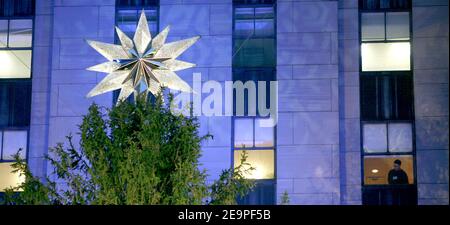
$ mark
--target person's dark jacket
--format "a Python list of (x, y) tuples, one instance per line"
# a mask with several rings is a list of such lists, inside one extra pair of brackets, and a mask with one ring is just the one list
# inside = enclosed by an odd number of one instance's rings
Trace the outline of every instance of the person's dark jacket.
[(399, 171), (393, 169), (389, 171), (388, 176), (388, 180), (389, 184), (408, 184), (408, 178), (407, 173), (400, 169), (401, 170), (397, 170)]

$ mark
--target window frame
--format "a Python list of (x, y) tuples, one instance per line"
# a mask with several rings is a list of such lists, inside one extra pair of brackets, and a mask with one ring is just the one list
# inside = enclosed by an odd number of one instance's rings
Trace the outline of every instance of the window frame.
[[(1, 78), (0, 83), (7, 83), (26, 82), (30, 84), (29, 88), (30, 90), (30, 98), (32, 100), (33, 79), (34, 57), (34, 42), (36, 37), (35, 32), (35, 20), (36, 22), (35, 16), (36, 2), (35, 0), (31, 0), (32, 10), (30, 15), (22, 15), (18, 16), (13, 14), (9, 15), (1, 15), (0, 20), (8, 20), (7, 35), (7, 43), (6, 47), (0, 47), (0, 50), (6, 50), (4, 51), (13, 50), (26, 50), (31, 51), (30, 76), (26, 78)], [(9, 41), (10, 20), (19, 20), (21, 19), (27, 19), (32, 21), (32, 28), (31, 47), (8, 47)], [(28, 106), (30, 111), (30, 116), (28, 119), (28, 126), (14, 126), (8, 125), (4, 126), (0, 126), (0, 135), (2, 135), (0, 150), (0, 163), (14, 162), (14, 160), (6, 160), (2, 159), (3, 152), (4, 132), (14, 130), (26, 131), (27, 135), (25, 158), (24, 160), (27, 164), (29, 159), (30, 137), (31, 115), (31, 100), (30, 101), (30, 105)], [(15, 4), (12, 4), (9, 12), (14, 11)], [(1, 189), (0, 193), (2, 193)]]
[[(272, 80), (276, 81), (277, 79), (276, 73), (277, 47), (277, 6), (276, 1), (272, 0), (247, 1), (245, 0), (234, 0), (232, 4), (233, 9), (232, 12), (232, 73), (233, 83), (236, 79), (238, 71), (255, 70), (272, 70)], [(259, 7), (273, 7), (274, 14), (273, 19), (274, 26), (273, 41), (274, 49), (273, 54), (275, 60), (274, 65), (268, 66), (236, 66), (234, 62), (236, 53), (234, 48), (236, 39), (242, 39), (235, 35), (236, 8), (257, 8)], [(231, 119), (231, 163), (230, 161), (231, 168), (234, 168), (234, 164), (235, 160), (234, 155), (235, 150), (245, 150), (249, 151), (268, 150), (273, 149), (274, 161), (274, 177), (270, 179), (251, 179), (258, 183), (256, 184), (267, 185), (273, 185), (274, 195), (272, 204), (276, 204), (277, 194), (277, 143), (277, 125), (274, 126), (273, 139), (273, 147), (268, 147), (236, 148), (234, 143), (235, 141), (235, 119), (243, 119), (250, 118), (254, 121), (259, 118), (269, 118), (259, 116), (257, 112), (255, 116), (235, 116), (235, 101), (233, 101), (233, 115)], [(255, 138), (254, 134), (255, 132), (255, 122), (253, 122), (253, 143)], [(248, 107), (244, 100), (244, 106), (248, 111)], [(245, 201), (246, 196), (237, 201)], [(235, 99), (235, 95), (233, 91), (233, 99)]]
[[(407, 0), (409, 3), (409, 7), (405, 9), (404, 8), (396, 9), (387, 8), (383, 9), (363, 9), (363, 0), (359, 0), (359, 7), (358, 20), (359, 28), (358, 32), (359, 44), (359, 70), (360, 74), (363, 73), (372, 73), (377, 71), (363, 71), (362, 64), (363, 60), (362, 59), (362, 47), (361, 49), (362, 44), (369, 43), (410, 43), (410, 70), (397, 70), (391, 71), (393, 70), (379, 71), (380, 72), (412, 72), (414, 68), (413, 59), (413, 47), (412, 49), (413, 44), (412, 19), (412, 11), (411, 0)], [(409, 12), (409, 40), (386, 40), (386, 13), (390, 12)], [(362, 41), (362, 13), (384, 13), (384, 40), (372, 41)]]
[[(155, 9), (156, 11), (156, 19), (157, 17), (156, 25), (157, 33), (161, 32), (160, 31), (160, 1), (158, 0), (153, 0), (155, 1), (153, 2), (157, 4), (147, 5), (122, 5), (118, 4), (120, 0), (116, 0), (115, 3), (115, 26), (119, 27), (118, 26), (119, 23), (118, 14), (120, 10), (136, 10), (137, 12), (137, 17), (136, 24), (138, 23), (139, 19), (140, 12), (143, 10)], [(120, 89), (112, 91), (112, 99), (113, 105), (115, 105), (118, 99), (120, 93)], [(114, 43), (117, 44), (119, 43), (119, 39), (115, 31), (114, 34)], [(127, 98), (129, 102), (133, 101), (133, 97), (134, 93)], [(154, 101), (154, 96), (150, 94), (149, 99), (150, 101)], [(134, 37), (130, 37), (131, 39)]]
[[(414, 88), (412, 72), (410, 71), (393, 71), (389, 72), (384, 71), (380, 72), (360, 72), (359, 78), (360, 96), (359, 94), (360, 100), (360, 116), (361, 120), (366, 121), (387, 121), (385, 120), (394, 121), (414, 121)], [(392, 110), (390, 110), (391, 115), (390, 118), (383, 118), (382, 119), (383, 115), (377, 115), (381, 112), (378, 109), (376, 113), (378, 118), (374, 118), (369, 119), (363, 117), (364, 113), (362, 108), (363, 104), (363, 99), (364, 92), (362, 83), (364, 82), (362, 78), (369, 78), (371, 77), (377, 79), (377, 80), (386, 77), (393, 79), (395, 86), (398, 86), (398, 82), (399, 78), (406, 77), (410, 79), (410, 109), (410, 118), (400, 118), (398, 110)], [(396, 97), (398, 93), (394, 91), (395, 96), (390, 96), (391, 98), (394, 97), (395, 103), (396, 108), (398, 109), (398, 102)], [(375, 102), (378, 106), (380, 102), (376, 98)], [(379, 88), (378, 84), (375, 88), (377, 93)], [(391, 89), (388, 90), (391, 91)]]
[[(265, 40), (270, 38), (273, 39), (273, 43), (274, 49), (273, 56), (275, 60), (274, 66), (257, 66), (264, 69), (264, 67), (269, 68), (276, 67), (277, 61), (277, 50), (276, 52), (277, 46), (277, 5), (275, 0), (273, 3), (261, 3), (263, 4), (255, 3), (250, 4), (246, 3), (240, 3), (243, 1), (233, 1), (232, 20), (232, 65), (233, 69), (244, 68), (248, 68), (250, 69), (255, 67), (247, 66), (242, 66), (236, 67), (234, 61), (235, 61), (235, 57), (239, 51), (235, 51), (236, 39), (240, 40), (244, 40), (251, 39), (251, 37), (243, 38), (235, 35), (236, 26), (235, 28), (236, 14), (236, 8), (253, 8), (255, 14), (255, 8), (273, 7), (274, 16), (273, 17), (274, 30), (273, 37), (269, 36), (264, 36)], [(259, 37), (255, 39), (261, 39), (264, 37)], [(253, 22), (255, 28), (255, 21), (254, 23)], [(255, 18), (252, 19), (255, 20)]]
[[(413, 158), (413, 167), (414, 183), (406, 186), (417, 188), (417, 174), (416, 151), (415, 113), (414, 104), (414, 92), (413, 73), (414, 69), (413, 54), (412, 13), (411, 0), (406, 0), (410, 3), (408, 8), (394, 9), (387, 8), (381, 9), (363, 9), (363, 0), (359, 0), (358, 16), (359, 32), (358, 30), (359, 46), (359, 77), (377, 73), (381, 74), (392, 73), (408, 73), (408, 76), (411, 76), (411, 119), (407, 120), (398, 120), (400, 119), (392, 120), (388, 119), (380, 120), (366, 120), (360, 117), (360, 160), (361, 166), (360, 170), (361, 174), (361, 183), (363, 190), (367, 188), (368, 190), (383, 189), (392, 189), (392, 185), (365, 185), (364, 172), (365, 168), (364, 161), (365, 156), (384, 156), (407, 155), (411, 155)], [(364, 152), (363, 127), (364, 123), (386, 123), (386, 127), (391, 123), (411, 123), (412, 135), (412, 152), (397, 152), (393, 153), (389, 152), (389, 148), (385, 153), (368, 153)], [(410, 42), (410, 70), (382, 71), (362, 71), (362, 56), (361, 47), (363, 43), (397, 43), (400, 42)], [(371, 13), (373, 12), (409, 12), (409, 40), (386, 40), (386, 33), (384, 41), (362, 41), (361, 16), (364, 13)], [(359, 79), (360, 105), (360, 115), (362, 115), (362, 102), (361, 79)], [(389, 135), (387, 130), (387, 136)]]

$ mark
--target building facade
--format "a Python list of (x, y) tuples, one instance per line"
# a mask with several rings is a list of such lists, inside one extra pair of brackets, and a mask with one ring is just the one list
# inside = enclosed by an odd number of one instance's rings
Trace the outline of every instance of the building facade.
[[(70, 133), (78, 143), (77, 129), (92, 102), (111, 108), (118, 94), (110, 92), (87, 100), (86, 94), (106, 75), (84, 70), (105, 60), (85, 43), (85, 39), (115, 43), (114, 25), (132, 37), (140, 11), (144, 9), (153, 36), (170, 24), (169, 42), (198, 35), (202, 38), (179, 58), (198, 65), (176, 73), (191, 85), (193, 72), (201, 74), (202, 81), (215, 80), (222, 84), (228, 81), (278, 81), (278, 123), (274, 128), (260, 127), (258, 121), (264, 118), (257, 115), (199, 117), (201, 134), (211, 133), (215, 138), (203, 144), (201, 163), (208, 173), (208, 180), (215, 180), (222, 170), (237, 165), (243, 146), (248, 149), (250, 162), (260, 166), (258, 172), (248, 178), (258, 180), (255, 190), (239, 203), (246, 204), (280, 204), (284, 193), (288, 194), (291, 204), (449, 204), (448, 80), (449, 76), (448, 1), (442, 0), (212, 0), (0, 0), (0, 191), (17, 182), (18, 177), (10, 173), (11, 156), (18, 148), (36, 176), (46, 176), (52, 172), (43, 157), (51, 147), (64, 140)], [(394, 161), (399, 159), (408, 177), (408, 185), (390, 185), (387, 177)]]

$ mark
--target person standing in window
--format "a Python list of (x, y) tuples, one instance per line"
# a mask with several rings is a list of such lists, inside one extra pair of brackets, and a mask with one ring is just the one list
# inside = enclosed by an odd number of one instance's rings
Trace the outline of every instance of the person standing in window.
[(388, 183), (396, 185), (397, 184), (408, 184), (408, 178), (407, 173), (403, 170), (401, 168), (401, 160), (397, 159), (394, 162), (394, 164), (393, 169), (390, 170), (388, 174)]

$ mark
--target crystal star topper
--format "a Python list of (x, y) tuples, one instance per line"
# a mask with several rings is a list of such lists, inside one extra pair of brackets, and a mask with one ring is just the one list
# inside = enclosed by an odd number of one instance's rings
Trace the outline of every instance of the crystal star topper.
[(193, 89), (174, 72), (196, 66), (191, 63), (175, 59), (191, 46), (200, 38), (199, 36), (169, 43), (165, 43), (170, 27), (168, 26), (161, 32), (157, 36), (152, 39), (149, 29), (144, 11), (142, 11), (140, 17), (134, 36), (132, 40), (116, 26), (116, 31), (121, 45), (117, 45), (95, 41), (87, 40), (88, 44), (107, 59), (109, 61), (87, 68), (87, 70), (98, 72), (108, 73), (109, 74), (87, 94), (88, 98), (111, 91), (120, 89), (120, 92), (117, 103), (127, 99), (133, 92), (136, 96), (140, 89), (146, 94), (150, 91), (153, 95), (157, 95), (160, 91), (162, 86), (172, 89), (190, 93)]

